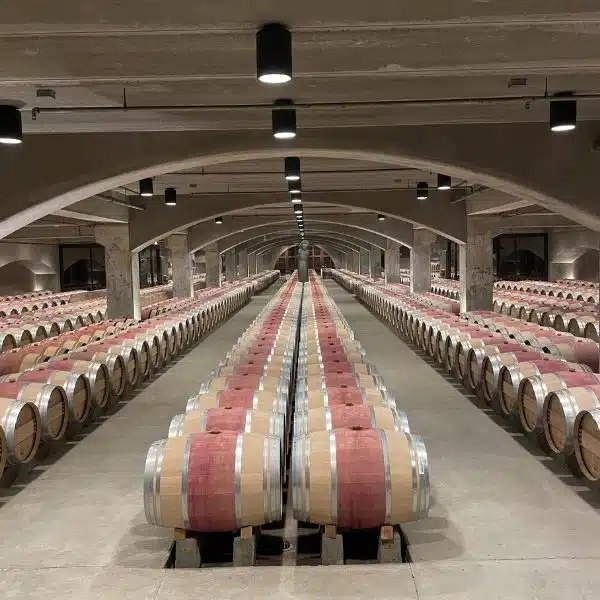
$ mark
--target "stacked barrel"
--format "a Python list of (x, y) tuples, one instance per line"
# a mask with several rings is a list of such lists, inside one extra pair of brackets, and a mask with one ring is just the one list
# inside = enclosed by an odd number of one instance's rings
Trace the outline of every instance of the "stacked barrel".
[(295, 277), (287, 282), (242, 336), (213, 373), (211, 378), (200, 386), (199, 393), (188, 400), (185, 413), (173, 417), (168, 432), (169, 438), (152, 443), (147, 456), (144, 475), (144, 502), (146, 518), (150, 523), (195, 533), (218, 532), (233, 532), (281, 520), (285, 449), (289, 422), (288, 415), (290, 384), (297, 348), (298, 317), (302, 298), (302, 286)]
[(0, 354), (0, 474), (8, 464), (16, 469), (33, 461), (42, 444), (44, 451), (51, 449), (68, 435), (74, 434), (110, 408), (112, 404), (179, 353), (191, 345), (230, 314), (245, 304), (255, 291), (270, 284), (279, 275), (275, 272), (262, 274), (243, 284), (223, 289), (211, 295), (208, 301), (202, 297), (193, 299), (167, 314), (141, 322), (130, 319), (111, 320), (93, 324)]
[[(461, 317), (437, 310), (429, 310), (425, 305), (414, 307), (418, 297), (394, 295), (379, 287), (362, 283), (356, 293), (362, 301), (389, 321), (393, 326), (427, 351), (468, 387), (477, 393), (500, 414), (510, 419), (517, 427), (537, 441), (542, 448), (553, 455), (563, 457), (574, 475), (595, 482), (600, 480), (600, 385), (598, 345), (592, 340), (578, 337), (533, 323), (527, 323), (492, 312), (473, 312)], [(333, 277), (348, 289), (348, 275), (332, 272)]]
[(364, 351), (320, 282), (312, 275), (303, 306), (296, 386), (294, 429), (291, 463), (294, 517), (300, 521), (347, 530), (393, 526), (427, 516), (429, 505), (429, 482), (427, 456), (422, 438), (410, 433), (406, 414), (397, 411), (395, 399), (366, 358)]

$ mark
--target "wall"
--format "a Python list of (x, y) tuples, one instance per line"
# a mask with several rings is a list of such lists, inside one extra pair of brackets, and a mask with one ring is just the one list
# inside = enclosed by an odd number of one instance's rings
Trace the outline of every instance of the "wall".
[(0, 242), (0, 294), (5, 295), (16, 294), (43, 289), (59, 291), (59, 267), (58, 246), (46, 244), (29, 244)]
[(597, 233), (587, 230), (577, 230), (566, 232), (552, 232), (549, 236), (549, 279), (553, 280), (566, 278), (592, 281), (599, 281), (600, 258), (598, 250), (599, 237)]

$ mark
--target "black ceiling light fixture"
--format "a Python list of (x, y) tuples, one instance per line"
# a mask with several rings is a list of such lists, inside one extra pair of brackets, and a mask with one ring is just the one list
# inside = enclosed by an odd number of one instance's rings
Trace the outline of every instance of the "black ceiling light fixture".
[(7, 105), (0, 105), (0, 144), (13, 145), (21, 144), (23, 139), (21, 112), (15, 106)]
[(382, 214), (378, 214), (377, 216), (377, 220), (380, 221), (384, 221), (386, 217)]
[(302, 186), (301, 181), (299, 178), (298, 180), (292, 181), (288, 181), (288, 189), (289, 193), (293, 195), (297, 195), (301, 194), (302, 190)]
[(272, 129), (274, 138), (282, 140), (291, 139), (296, 138), (296, 110), (292, 106), (292, 102), (289, 100), (277, 100), (275, 103), (276, 108), (272, 109)]
[(219, 225), (223, 224), (223, 217), (221, 216), (215, 218), (215, 222), (218, 226)]
[[(552, 132), (567, 132), (572, 131), (576, 128), (577, 116), (577, 103), (575, 99), (565, 99), (563, 100), (552, 100), (550, 103), (550, 127)], [(568, 97), (568, 95), (564, 93), (564, 97)]]
[(256, 35), (256, 50), (257, 78), (261, 83), (273, 85), (288, 83), (292, 78), (292, 37), (290, 31), (283, 25), (279, 23), (267, 23), (260, 28)]
[(285, 174), (285, 179), (288, 181), (296, 181), (300, 180), (300, 159), (297, 157), (286, 157), (284, 162)]
[(165, 189), (164, 198), (166, 207), (167, 206), (176, 206), (177, 202), (177, 194), (175, 188), (170, 187)]
[(438, 174), (437, 177), (437, 189), (443, 191), (450, 190), (451, 188), (451, 177), (443, 174)]
[(139, 181), (139, 186), (140, 196), (145, 197), (153, 197), (153, 178), (144, 178)]
[(419, 182), (417, 185), (417, 199), (420, 200), (426, 200), (428, 197), (428, 183), (426, 182)]
[(294, 208), (294, 213), (298, 215), (298, 214), (302, 214), (303, 210), (301, 205), (296, 205)]
[(292, 204), (301, 204), (302, 202), (302, 197), (300, 194), (296, 194), (291, 196), (291, 200)]

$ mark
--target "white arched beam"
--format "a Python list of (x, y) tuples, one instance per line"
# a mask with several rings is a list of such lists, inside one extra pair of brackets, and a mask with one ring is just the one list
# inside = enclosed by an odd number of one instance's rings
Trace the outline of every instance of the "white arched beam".
[[(304, 129), (297, 145), (279, 143), (265, 130), (235, 130), (227, 131), (103, 133), (46, 135), (27, 135), (22, 149), (1, 148), (0, 173), (3, 180), (3, 201), (0, 207), (0, 238), (38, 219), (101, 192), (135, 182), (141, 178), (182, 170), (218, 164), (285, 156), (293, 150), (294, 155), (353, 160), (446, 173), (456, 178), (487, 186), (545, 207), (600, 232), (600, 205), (596, 202), (597, 182), (597, 157), (590, 149), (597, 133), (594, 122), (580, 122), (574, 135), (552, 136), (546, 123), (454, 124), (421, 126)], [(443, 217), (439, 227), (430, 227), (426, 219), (420, 224), (444, 234)], [(397, 202), (395, 210), (402, 210), (401, 202)], [(463, 235), (449, 236), (464, 241)], [(456, 211), (449, 207), (448, 215)]]

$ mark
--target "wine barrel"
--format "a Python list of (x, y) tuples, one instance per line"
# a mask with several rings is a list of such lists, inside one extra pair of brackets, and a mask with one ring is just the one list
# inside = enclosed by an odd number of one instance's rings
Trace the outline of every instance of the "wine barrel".
[(596, 482), (600, 480), (600, 409), (598, 408), (580, 411), (575, 418), (573, 435), (575, 451), (575, 458), (578, 468), (579, 473), (586, 479), (592, 482)]
[(37, 406), (40, 415), (41, 437), (42, 441), (56, 441), (63, 438), (68, 424), (68, 400), (64, 389), (56, 384), (32, 381), (21, 379), (11, 380), (9, 376), (2, 376), (0, 380), (0, 397), (9, 398), (23, 402), (32, 402)]
[[(7, 352), (14, 349), (18, 347), (17, 341), (14, 335), (5, 331), (0, 333), (0, 353)], [(1, 455), (0, 460), (1, 462)]]
[(68, 358), (76, 361), (97, 362), (105, 364), (109, 373), (110, 390), (118, 397), (122, 396), (126, 388), (127, 380), (125, 362), (122, 356), (118, 354), (110, 354), (106, 352), (97, 352), (87, 348), (83, 348), (69, 353)]
[(79, 423), (85, 420), (89, 413), (92, 404), (90, 384), (88, 380), (84, 375), (71, 372), (35, 369), (22, 372), (8, 377), (12, 377), (16, 381), (22, 381), (42, 383), (60, 386), (65, 392), (68, 404), (69, 420), (74, 423)]
[(1, 426), (0, 428), (0, 474), (2, 474), (7, 464), (8, 450), (7, 442), (5, 434)]
[(89, 383), (91, 398), (90, 398), (94, 405), (100, 408), (105, 408), (110, 398), (110, 376), (107, 366), (103, 363), (74, 360), (63, 358), (58, 358), (35, 366), (35, 370), (61, 371), (75, 373), (85, 376)]
[(517, 413), (522, 429), (528, 433), (541, 433), (543, 429), (542, 413), (545, 399), (550, 392), (571, 387), (580, 387), (590, 385), (596, 385), (600, 383), (600, 375), (591, 373), (562, 371), (556, 373), (552, 373), (530, 377), (523, 379), (519, 385), (517, 396)]
[(25, 402), (9, 398), (0, 398), (0, 424), (6, 436), (7, 446), (7, 462), (14, 465), (28, 463), (34, 458), (39, 446), (41, 438), (41, 418), (37, 406), (32, 402)]
[(126, 382), (132, 386), (136, 384), (140, 374), (140, 367), (139, 356), (135, 348), (130, 345), (123, 345), (118, 341), (113, 341), (107, 339), (87, 346), (84, 348), (91, 351), (105, 353), (109, 355), (117, 355), (122, 357), (125, 368), (124, 372), (126, 377)]
[(560, 342), (551, 341), (548, 343), (541, 343), (540, 346), (545, 352), (562, 357), (569, 361), (583, 363), (590, 367), (593, 371), (597, 372), (599, 368), (599, 353), (598, 344), (590, 339), (569, 337), (570, 339)]
[(548, 449), (554, 454), (572, 455), (574, 451), (574, 425), (576, 416), (582, 411), (600, 407), (600, 384), (583, 387), (575, 387), (557, 390), (549, 393), (545, 398), (542, 413), (543, 429)]
[(363, 387), (359, 386), (333, 386), (322, 389), (310, 389), (306, 391), (297, 392), (295, 400), (296, 411), (302, 411), (346, 404), (363, 404), (391, 408), (395, 408), (396, 404), (394, 396), (385, 390), (377, 389), (371, 389), (367, 390)]
[(501, 366), (516, 364), (521, 361), (529, 361), (541, 355), (532, 349), (530, 350), (521, 350), (485, 357), (482, 362), (480, 387), (484, 398), (488, 403), (492, 403), (495, 399)]
[(225, 431), (230, 431), (252, 433), (259, 433), (265, 435), (271, 435), (283, 439), (285, 422), (284, 415), (276, 412), (264, 412), (256, 410), (230, 406), (222, 408), (212, 408), (175, 415), (171, 421), (169, 429), (168, 437), (185, 436), (196, 433), (210, 431), (214, 429)]
[(518, 351), (523, 349), (520, 343), (505, 341), (482, 347), (474, 347), (470, 348), (467, 354), (467, 385), (473, 390), (478, 390), (481, 382), (481, 369), (483, 361), (486, 356), (492, 356), (503, 353)]
[(390, 430), (410, 432), (407, 414), (391, 408), (377, 406), (370, 404), (357, 404), (347, 403), (340, 405), (329, 406), (303, 411), (296, 411), (294, 418), (294, 436), (304, 435), (318, 431), (330, 431), (334, 429), (352, 427), (375, 428)]
[(157, 441), (151, 446), (146, 459), (144, 475), (144, 504), (147, 521), (151, 524), (200, 532), (231, 532), (247, 526), (258, 526), (282, 519), (281, 440), (274, 436), (267, 436), (256, 433), (244, 433), (214, 430), (209, 432)]
[(276, 412), (284, 414), (287, 412), (288, 399), (286, 394), (269, 390), (237, 389), (224, 389), (222, 390), (213, 390), (205, 391), (189, 399), (186, 406), (186, 412), (215, 408), (238, 407), (257, 410), (264, 412)]
[(319, 431), (293, 439), (291, 460), (292, 466), (293, 513), (295, 519), (323, 525), (332, 524), (344, 528), (360, 529), (379, 527), (385, 524), (400, 524), (424, 518), (428, 515), (430, 494), (427, 453), (422, 438), (408, 433), (379, 429), (346, 428), (329, 431)]
[(567, 370), (572, 372), (579, 371), (589, 372), (589, 368), (578, 363), (569, 363), (566, 361), (549, 356), (541, 356), (531, 361), (523, 361), (513, 365), (504, 365), (500, 371), (497, 390), (498, 407), (501, 413), (505, 415), (512, 414), (515, 407), (519, 384), (526, 377)]

